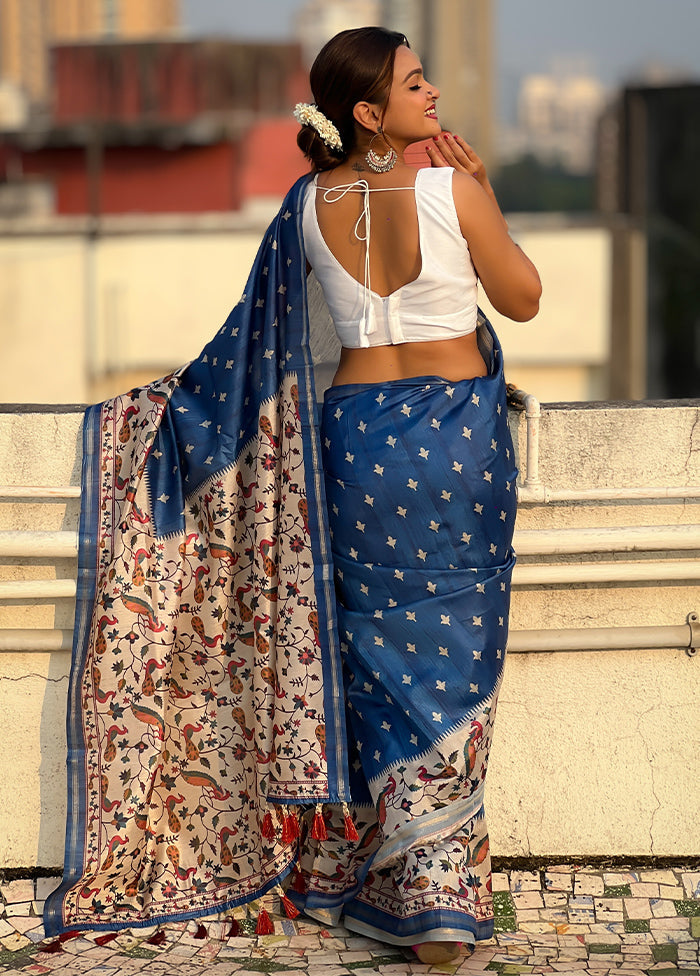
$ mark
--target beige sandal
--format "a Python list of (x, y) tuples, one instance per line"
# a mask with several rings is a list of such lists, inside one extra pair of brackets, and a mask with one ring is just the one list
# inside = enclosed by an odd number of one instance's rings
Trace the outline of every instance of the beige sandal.
[(430, 941), (413, 945), (412, 948), (419, 960), (426, 965), (438, 965), (454, 961), (460, 955), (462, 944), (461, 942), (450, 942)]

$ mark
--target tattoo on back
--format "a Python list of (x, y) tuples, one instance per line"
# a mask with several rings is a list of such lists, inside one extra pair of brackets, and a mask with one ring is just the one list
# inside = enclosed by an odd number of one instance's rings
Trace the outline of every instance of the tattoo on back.
[(364, 172), (365, 168), (359, 160), (353, 164), (352, 168), (357, 172)]

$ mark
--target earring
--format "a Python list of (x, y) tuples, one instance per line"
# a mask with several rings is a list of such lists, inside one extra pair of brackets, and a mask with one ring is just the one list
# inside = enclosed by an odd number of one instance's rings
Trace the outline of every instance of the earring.
[(372, 144), (376, 138), (380, 137), (384, 138), (382, 128), (379, 127), (376, 134), (371, 139), (369, 148), (366, 154), (365, 159), (368, 166), (374, 173), (385, 173), (390, 171), (395, 165), (399, 156), (394, 149), (390, 146), (388, 152), (384, 155), (380, 155), (372, 148)]

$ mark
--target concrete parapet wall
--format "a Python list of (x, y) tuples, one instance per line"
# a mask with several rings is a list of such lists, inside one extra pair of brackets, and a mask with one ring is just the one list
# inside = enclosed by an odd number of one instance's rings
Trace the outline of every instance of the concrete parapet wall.
[[(678, 628), (700, 607), (698, 527), (700, 506), (700, 402), (653, 404), (563, 404), (544, 407), (539, 422), (539, 482), (534, 489), (526, 467), (528, 423), (524, 413), (511, 414), (524, 485), (516, 529), (523, 547), (514, 579), (511, 624), (513, 650), (527, 630), (536, 650), (509, 654), (487, 784), (487, 808), (494, 854), (504, 856), (697, 856), (700, 848), (700, 655), (692, 658), (682, 646), (639, 649), (585, 649), (574, 651), (540, 651), (537, 632), (597, 628)], [(0, 811), (0, 867), (54, 867), (62, 863), (65, 804), (65, 712), (70, 653), (21, 652), (10, 647), (0, 653), (0, 721), (5, 746), (0, 752), (0, 777), (5, 789)], [(81, 407), (12, 407), (0, 411), (0, 482), (5, 486), (79, 485)], [(78, 531), (79, 499), (14, 497), (0, 497), (0, 531)], [(72, 598), (20, 598), (0, 599), (0, 629), (71, 628), (73, 611)], [(0, 581), (72, 579), (76, 571), (73, 558), (0, 556)], [(557, 530), (599, 530), (582, 546), (570, 533), (553, 545)], [(643, 545), (610, 530), (648, 528)], [(663, 497), (632, 497), (642, 486)], [(549, 582), (531, 582), (532, 566)], [(579, 500), (561, 500), (559, 493), (579, 492)], [(581, 583), (597, 571), (601, 579)]]

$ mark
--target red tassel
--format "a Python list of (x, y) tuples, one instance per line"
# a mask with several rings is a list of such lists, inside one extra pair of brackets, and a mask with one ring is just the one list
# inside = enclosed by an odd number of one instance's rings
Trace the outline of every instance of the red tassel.
[(275, 829), (271, 814), (269, 811), (264, 816), (261, 828), (261, 833), (264, 838), (272, 840), (275, 836)]
[(146, 940), (147, 944), (159, 946), (165, 944), (166, 940), (166, 935), (164, 931), (157, 931), (153, 936)]
[(290, 814), (285, 814), (282, 832), (282, 842), (286, 844), (293, 843), (299, 836), (299, 827), (296, 815)]
[(347, 804), (343, 803), (344, 824), (345, 830), (345, 839), (349, 841), (359, 841), (359, 836), (349, 811)]
[(42, 952), (54, 954), (63, 951), (62, 947), (63, 943), (69, 940), (80, 936), (81, 932), (78, 930), (73, 930), (61, 933), (56, 940), (45, 947), (40, 948)]
[(259, 914), (255, 930), (255, 934), (260, 935), (267, 935), (274, 934), (274, 925), (267, 912), (263, 907)]
[(295, 872), (293, 880), (291, 886), (293, 890), (301, 894), (306, 894), (306, 886), (305, 882), (304, 877), (301, 871), (297, 868)]
[(41, 953), (53, 954), (63, 952), (62, 944), (59, 940), (55, 940), (55, 941), (46, 946), (41, 947)]
[(321, 804), (316, 804), (311, 833), (311, 838), (317, 840), (328, 840), (328, 835), (326, 825), (323, 817)]
[(194, 938), (199, 939), (207, 939), (207, 930), (204, 924), (199, 924), (198, 928), (194, 935)]
[(234, 918), (230, 918), (231, 925), (227, 937), (228, 938), (238, 937), (241, 932), (241, 928), (239, 922)]
[(97, 945), (103, 946), (109, 943), (118, 937), (119, 932), (110, 932), (98, 937), (94, 940)]
[(281, 899), (281, 903), (288, 918), (293, 919), (299, 916), (300, 912), (289, 898), (284, 894)]

